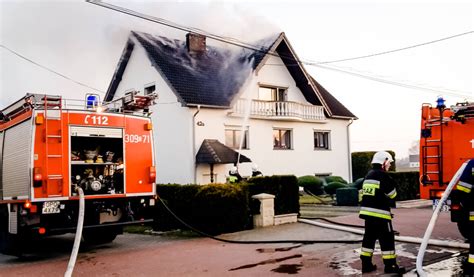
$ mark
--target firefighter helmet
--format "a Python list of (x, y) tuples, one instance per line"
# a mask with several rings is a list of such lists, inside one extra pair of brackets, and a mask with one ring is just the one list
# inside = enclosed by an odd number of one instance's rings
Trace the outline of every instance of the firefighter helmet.
[(393, 162), (393, 160), (392, 155), (385, 151), (378, 151), (380, 152), (376, 152), (374, 155), (371, 163), (374, 164), (383, 164), (387, 161), (389, 162)]
[(233, 166), (230, 170), (230, 174), (236, 174), (238, 171), (236, 166)]
[(258, 171), (258, 165), (254, 163), (252, 166), (252, 170), (253, 172)]

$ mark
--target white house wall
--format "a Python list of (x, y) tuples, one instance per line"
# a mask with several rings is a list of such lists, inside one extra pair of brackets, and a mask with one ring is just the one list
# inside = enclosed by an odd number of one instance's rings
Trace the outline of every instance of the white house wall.
[(122, 97), (126, 91), (137, 90), (143, 93), (145, 86), (154, 83), (159, 97), (156, 105), (151, 108), (154, 133), (155, 161), (157, 172), (157, 183), (178, 183), (182, 184), (193, 183), (194, 175), (194, 157), (192, 154), (192, 110), (184, 108), (178, 102), (176, 96), (158, 72), (151, 64), (143, 48), (136, 43), (114, 98)]
[[(249, 123), (244, 123), (244, 118), (227, 117), (226, 111), (206, 109), (201, 111), (197, 117), (196, 121), (202, 121), (205, 125), (196, 128), (196, 142), (200, 145), (203, 139), (216, 139), (225, 144), (225, 126), (236, 126), (249, 125), (249, 131), (248, 150), (243, 149), (241, 153), (251, 159), (265, 175), (282, 174), (293, 174), (297, 176), (321, 174), (330, 174), (340, 176), (349, 181), (348, 149), (347, 144), (347, 120), (328, 120), (328, 123), (315, 123), (250, 119)], [(273, 150), (273, 131), (274, 127), (292, 129), (293, 149), (289, 150)], [(314, 150), (314, 130), (330, 131), (331, 150)], [(215, 165), (214, 172), (217, 176), (216, 182), (224, 182), (232, 163), (225, 165)], [(209, 176), (210, 170), (208, 165), (200, 165), (197, 169), (198, 183), (209, 183)], [(242, 176), (251, 176), (251, 163), (239, 164), (239, 171)]]

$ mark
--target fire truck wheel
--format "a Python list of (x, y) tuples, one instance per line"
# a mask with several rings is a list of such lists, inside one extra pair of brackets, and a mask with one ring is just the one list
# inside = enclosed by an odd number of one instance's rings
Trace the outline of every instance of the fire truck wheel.
[(89, 244), (103, 244), (112, 242), (116, 237), (119, 232), (118, 228), (110, 228), (112, 227), (107, 228), (103, 227), (104, 228), (99, 228), (89, 229), (83, 230), (82, 236), (85, 242)]
[(464, 238), (468, 239), (469, 235), (469, 221), (465, 220), (461, 220), (457, 222), (458, 228), (461, 234)]

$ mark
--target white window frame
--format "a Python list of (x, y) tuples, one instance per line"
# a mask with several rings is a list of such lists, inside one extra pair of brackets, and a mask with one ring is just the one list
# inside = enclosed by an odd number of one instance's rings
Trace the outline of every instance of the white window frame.
[[(273, 146), (273, 150), (292, 150), (294, 149), (293, 136), (293, 129), (289, 128), (285, 128), (273, 127), (272, 134)], [(279, 147), (275, 145), (275, 137), (274, 135), (275, 131), (279, 131), (280, 146), (281, 144), (282, 137), (281, 135), (281, 131), (288, 131), (290, 132), (289, 137), (289, 147), (285, 147), (279, 146)]]
[[(229, 147), (233, 149), (239, 149), (240, 145), (240, 140), (237, 140), (236, 136), (236, 132), (242, 132), (242, 126), (232, 125), (227, 125), (225, 126), (224, 135), (224, 144)], [(242, 148), (246, 150), (250, 149), (249, 146), (249, 126), (244, 127), (244, 133), (246, 145), (244, 144)], [(232, 131), (232, 138), (233, 142), (232, 145), (228, 145), (227, 136), (227, 131)]]
[[(326, 130), (314, 129), (313, 132), (313, 142), (314, 150), (320, 150), (327, 151), (332, 150), (331, 137), (331, 132), (330, 130)], [(327, 145), (324, 145), (321, 147), (316, 144), (316, 136), (317, 132), (319, 134), (327, 135), (327, 141), (326, 139)], [(324, 137), (323, 139), (323, 144), (325, 144)]]
[[(288, 101), (288, 87), (278, 86), (271, 85), (259, 84), (258, 97), (259, 100), (275, 102), (284, 102)], [(272, 93), (271, 98), (270, 100), (265, 98), (261, 97), (261, 90), (259, 89), (274, 89), (275, 91), (276, 92)], [(283, 92), (283, 98), (285, 99), (280, 99), (281, 97), (279, 93), (281, 89)]]
[[(143, 93), (145, 96), (150, 94), (156, 92), (156, 86), (155, 82), (153, 82), (151, 83), (145, 84), (144, 87)], [(154, 87), (154, 90), (151, 92), (147, 93), (147, 89), (152, 87), (153, 87)]]

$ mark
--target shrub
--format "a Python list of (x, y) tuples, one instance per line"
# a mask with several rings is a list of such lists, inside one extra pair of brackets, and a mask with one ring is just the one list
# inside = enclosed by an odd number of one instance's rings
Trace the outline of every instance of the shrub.
[(419, 172), (389, 172), (389, 176), (393, 179), (396, 185), (397, 191), (397, 201), (404, 200), (419, 199)]
[(354, 188), (347, 187), (345, 188), (340, 188), (336, 189), (336, 204), (339, 206), (357, 206), (359, 201), (359, 195), (358, 190)]
[[(373, 157), (373, 155), (377, 152), (373, 151), (367, 151), (363, 152), (354, 152), (351, 154), (352, 162), (352, 179), (355, 180), (359, 178), (363, 178), (371, 168), (371, 161)], [(395, 156), (395, 152), (394, 152), (390, 150), (386, 150), (387, 152), (391, 154), (394, 160), (391, 165), (389, 171), (395, 171), (396, 169), (395, 162), (396, 158)]]
[(349, 187), (352, 187), (358, 190), (361, 190), (363, 185), (364, 178), (360, 178), (353, 182), (354, 183), (349, 184)]
[(320, 195), (324, 193), (323, 186), (323, 180), (315, 176), (309, 175), (305, 175), (307, 176), (302, 176), (298, 178), (298, 186), (303, 187), (305, 191), (315, 195)]
[(335, 194), (337, 189), (342, 188), (347, 188), (347, 185), (343, 183), (339, 182), (330, 182), (324, 189), (327, 194), (333, 195)]
[(291, 213), (299, 213), (299, 191), (297, 178), (293, 175), (276, 175), (270, 176), (257, 177), (249, 179), (247, 183), (249, 197), (256, 194), (265, 193), (275, 195), (274, 206), (276, 215)]
[(334, 182), (337, 182), (345, 184), (348, 184), (348, 182), (341, 177), (339, 176), (329, 176), (325, 177), (325, 179), (327, 184)]

